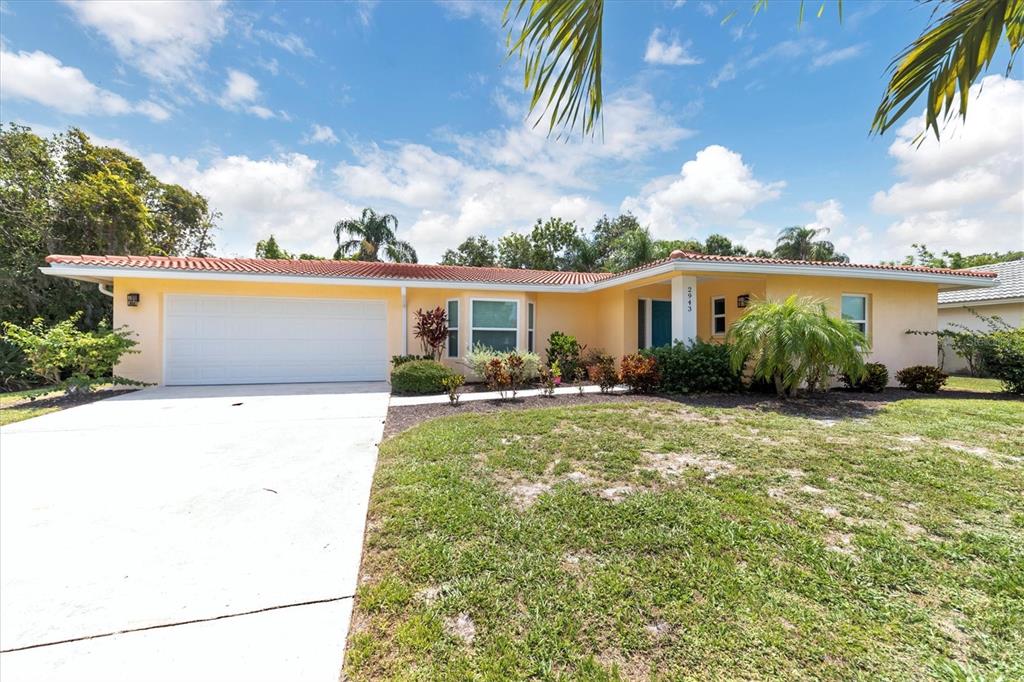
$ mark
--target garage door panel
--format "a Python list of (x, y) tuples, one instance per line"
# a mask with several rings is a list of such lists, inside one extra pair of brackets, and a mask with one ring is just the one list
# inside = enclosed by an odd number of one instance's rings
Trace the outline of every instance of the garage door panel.
[(171, 295), (166, 298), (165, 337), (165, 384), (264, 383), (365, 380), (381, 380), (386, 377), (387, 363), (386, 304), (376, 300), (304, 299), (250, 297), (183, 296)]

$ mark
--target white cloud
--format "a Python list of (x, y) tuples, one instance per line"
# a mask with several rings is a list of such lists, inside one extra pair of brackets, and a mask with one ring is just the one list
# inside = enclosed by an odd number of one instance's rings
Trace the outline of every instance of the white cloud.
[(738, 76), (736, 65), (732, 62), (727, 62), (717, 73), (710, 82), (710, 85), (713, 89), (719, 87), (722, 83), (734, 80)]
[(356, 7), (357, 16), (364, 27), (369, 27), (372, 22), (374, 13), (378, 4), (378, 0), (357, 0)]
[(811, 68), (816, 69), (827, 67), (846, 60), (852, 59), (862, 54), (866, 46), (865, 42), (843, 48), (833, 50), (819, 54), (812, 59)]
[(942, 129), (942, 140), (936, 140), (931, 132), (918, 139), (926, 123), (922, 114), (901, 126), (888, 152), (895, 161), (900, 180), (872, 197), (874, 211), (898, 217), (887, 232), (888, 248), (909, 251), (910, 244), (925, 241), (934, 252), (944, 249), (968, 251), (1019, 248), (1024, 241), (1024, 207), (1021, 200), (1021, 189), (1024, 185), (1024, 82), (993, 75), (972, 87), (966, 124), (955, 115)]
[(164, 2), (117, 0), (96, 0), (89, 2), (66, 2), (79, 22), (97, 31), (110, 42), (121, 59), (155, 80), (166, 82), (185, 81), (200, 67), (210, 46), (226, 33), (227, 8), (223, 0), (179, 0)]
[(672, 65), (695, 65), (704, 62), (688, 53), (693, 41), (681, 44), (676, 36), (670, 37), (670, 42), (666, 42), (661, 39), (662, 28), (655, 28), (649, 38), (644, 57), (644, 61), (651, 64)]
[(292, 33), (283, 34), (263, 29), (257, 29), (253, 33), (257, 38), (274, 45), (286, 51), (299, 56), (308, 57), (314, 56), (313, 50), (307, 46), (301, 37)]
[(663, 237), (679, 237), (681, 228), (693, 229), (699, 222), (730, 222), (736, 220), (761, 203), (777, 198), (785, 185), (783, 181), (765, 182), (754, 177), (753, 169), (743, 161), (741, 155), (720, 145), (711, 145), (698, 152), (695, 158), (684, 163), (679, 174), (657, 178), (643, 187), (638, 196), (627, 197), (622, 203), (621, 209), (632, 211), (644, 223), (649, 224), (656, 235)]
[(698, 4), (698, 8), (704, 15), (709, 17), (714, 16), (717, 12), (717, 5), (712, 2), (707, 1), (703, 1)]
[(311, 128), (308, 134), (303, 138), (303, 142), (307, 144), (318, 143), (333, 145), (339, 142), (338, 138), (331, 127), (314, 123)]
[[(275, 112), (258, 102), (262, 96), (258, 81), (250, 75), (235, 69), (228, 69), (228, 74), (223, 92), (218, 100), (221, 106), (229, 110), (243, 110), (262, 119), (267, 119), (275, 117)], [(281, 112), (283, 118), (288, 117), (285, 113)]]
[(80, 69), (62, 64), (56, 57), (40, 51), (14, 53), (0, 48), (0, 92), (4, 97), (32, 101), (68, 114), (121, 115), (139, 112), (157, 122), (170, 118), (170, 112), (164, 107), (152, 101), (142, 101), (134, 103), (115, 93), (97, 86), (90, 81)]
[(478, 0), (436, 0), (437, 4), (442, 6), (448, 16), (458, 19), (465, 19), (476, 18), (485, 24), (494, 27), (500, 27), (502, 22), (502, 16), (505, 4), (501, 2), (490, 2)]
[(330, 257), (335, 248), (332, 230), (336, 220), (357, 216), (361, 209), (328, 189), (319, 172), (319, 162), (303, 154), (290, 153), (262, 159), (254, 159), (243, 155), (216, 158), (204, 165), (195, 159), (153, 155), (144, 157), (145, 164), (162, 180), (181, 184), (206, 196), (213, 207), (222, 213), (220, 228), (216, 236), (217, 250), (220, 255), (252, 256), (257, 241), (273, 233), (281, 244), (292, 251), (306, 251)]

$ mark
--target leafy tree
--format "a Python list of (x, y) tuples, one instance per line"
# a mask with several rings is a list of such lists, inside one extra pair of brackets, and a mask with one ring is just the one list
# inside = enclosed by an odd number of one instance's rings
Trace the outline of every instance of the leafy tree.
[(577, 249), (580, 236), (575, 221), (566, 221), (557, 217), (552, 217), (545, 221), (538, 220), (531, 231), (530, 240), (533, 249), (532, 268), (544, 270), (565, 270), (573, 260), (573, 256)]
[(729, 238), (719, 234), (712, 234), (706, 239), (704, 244), (700, 251), (705, 254), (714, 255), (731, 256), (748, 255), (748, 250), (741, 245), (733, 243)]
[(263, 259), (292, 259), (293, 255), (279, 246), (274, 236), (271, 234), (267, 239), (259, 241), (255, 248), (255, 257)]
[[(392, 262), (407, 263), (417, 263), (417, 256), (415, 250), (409, 243), (398, 239), (396, 235), (398, 224), (397, 218), (390, 214), (379, 214), (370, 208), (365, 208), (359, 218), (342, 220), (334, 225), (334, 235), (338, 245), (334, 258), (339, 259), (350, 256), (356, 260), (380, 262), (382, 255)], [(351, 238), (342, 243), (342, 237), (346, 235)]]
[(1017, 260), (1024, 258), (1024, 251), (1016, 251), (984, 253), (975, 254), (966, 256), (959, 252), (943, 251), (941, 256), (937, 256), (924, 245), (916, 243), (912, 245), (916, 253), (908, 256), (899, 264), (943, 268), (961, 269)]
[(469, 237), (454, 250), (450, 249), (446, 250), (441, 260), (442, 265), (457, 265), (475, 267), (495, 267), (497, 260), (497, 248), (484, 234), (477, 237)]
[(596, 258), (602, 267), (610, 261), (616, 241), (631, 231), (641, 229), (640, 223), (632, 213), (626, 212), (612, 219), (605, 215), (598, 219), (592, 231), (591, 241), (596, 252)]
[[(931, 25), (890, 64), (891, 77), (871, 125), (871, 131), (883, 134), (897, 123), (921, 96), (925, 96), (926, 125), (939, 137), (939, 117), (949, 118), (954, 112), (966, 119), (969, 87), (988, 69), (1005, 33), (1008, 49), (1007, 73), (1012, 66), (1014, 56), (1024, 42), (1024, 0), (938, 0), (933, 8)], [(559, 130), (568, 135), (579, 125), (582, 134), (591, 134), (601, 119), (603, 102), (602, 79), (602, 43), (604, 0), (507, 0), (503, 22), (508, 31), (509, 56), (525, 57), (524, 86), (531, 94), (531, 111), (539, 111), (538, 124), (546, 118), (549, 131)], [(752, 10), (755, 15), (767, 6), (767, 0), (753, 0)], [(803, 20), (804, 2), (800, 0), (798, 22)], [(838, 15), (842, 19), (842, 0), (836, 0)], [(823, 0), (817, 16), (823, 14), (826, 4)], [(940, 7), (950, 8), (942, 15)]]
[(656, 259), (667, 258), (673, 251), (677, 250), (700, 253), (703, 252), (703, 245), (697, 240), (655, 240), (653, 254)]
[(28, 127), (10, 124), (0, 132), (0, 319), (25, 326), (39, 316), (49, 323), (66, 319), (75, 311), (83, 311), (78, 323), (89, 329), (111, 313), (110, 301), (92, 285), (42, 275), (38, 270), (49, 253), (206, 256), (213, 248), (212, 235), (219, 214), (210, 210), (206, 199), (177, 185), (160, 182), (139, 160), (118, 149), (95, 146), (83, 132), (73, 128), (49, 138), (38, 137)]
[(607, 261), (610, 271), (620, 271), (642, 266), (656, 259), (656, 243), (652, 238), (647, 228), (634, 228), (621, 235), (614, 243), (612, 251)]
[(812, 228), (804, 226), (792, 226), (783, 229), (779, 234), (774, 254), (777, 258), (793, 260), (848, 262), (848, 258), (845, 254), (837, 253), (832, 242), (816, 239), (820, 235), (829, 233), (829, 228)]
[(511, 233), (500, 238), (497, 248), (498, 252), (498, 261), (501, 267), (520, 269), (533, 268), (533, 247), (528, 237), (518, 233)]
[(823, 301), (792, 295), (784, 301), (765, 300), (753, 303), (742, 317), (733, 324), (727, 335), (733, 368), (738, 371), (750, 362), (754, 378), (773, 382), (779, 396), (794, 395), (797, 389), (806, 382), (809, 390), (824, 386), (831, 374), (840, 373), (858, 380), (864, 376), (864, 356), (869, 348), (867, 338), (849, 322), (829, 315)]

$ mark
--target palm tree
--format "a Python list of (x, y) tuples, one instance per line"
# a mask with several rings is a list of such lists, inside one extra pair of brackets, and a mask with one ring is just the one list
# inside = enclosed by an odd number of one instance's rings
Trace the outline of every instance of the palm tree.
[[(890, 64), (891, 77), (871, 125), (871, 132), (882, 134), (896, 124), (921, 96), (925, 95), (926, 124), (938, 138), (940, 115), (948, 119), (955, 111), (966, 118), (969, 88), (989, 66), (1005, 32), (1009, 49), (1007, 73), (1024, 40), (1024, 0), (936, 0), (933, 15), (938, 18)], [(558, 128), (567, 135), (579, 124), (583, 134), (591, 134), (602, 115), (602, 31), (604, 0), (507, 0), (503, 23), (508, 29), (509, 56), (525, 57), (524, 85), (531, 93), (531, 113), (541, 105), (537, 125), (546, 117), (549, 133)], [(754, 15), (767, 6), (767, 0), (753, 0)], [(946, 14), (939, 16), (939, 3), (951, 7)], [(803, 20), (804, 2), (800, 1), (798, 22)], [(842, 0), (836, 0), (840, 21), (842, 17)], [(827, 3), (822, 0), (817, 14), (820, 18)]]
[(609, 270), (618, 272), (645, 265), (655, 260), (657, 256), (657, 245), (647, 228), (640, 227), (631, 229), (616, 239), (608, 259)]
[[(389, 261), (401, 263), (417, 263), (417, 255), (413, 247), (407, 242), (397, 239), (396, 234), (399, 220), (392, 214), (377, 214), (372, 208), (365, 208), (359, 219), (348, 219), (337, 222), (334, 227), (334, 233), (338, 246), (333, 258), (338, 259), (351, 256), (354, 260), (380, 262), (382, 253)], [(346, 242), (342, 242), (342, 235), (350, 237)]]
[(791, 260), (848, 262), (848, 257), (844, 254), (836, 252), (834, 244), (829, 241), (815, 239), (820, 235), (825, 235), (830, 231), (828, 227), (814, 228), (803, 226), (791, 226), (780, 231), (774, 252), (774, 257)]
[(866, 337), (848, 321), (828, 315), (824, 301), (792, 295), (782, 302), (766, 300), (753, 303), (742, 317), (733, 324), (727, 335), (732, 366), (737, 372), (750, 362), (754, 378), (772, 382), (779, 396), (793, 395), (804, 382), (811, 391), (824, 386), (831, 375), (841, 373), (860, 378), (865, 374), (864, 355), (870, 349)]

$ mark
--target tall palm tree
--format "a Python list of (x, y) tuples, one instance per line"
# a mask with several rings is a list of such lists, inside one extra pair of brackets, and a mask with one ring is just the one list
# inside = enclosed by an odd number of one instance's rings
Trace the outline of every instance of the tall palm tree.
[(829, 227), (813, 228), (805, 226), (791, 226), (780, 231), (774, 252), (774, 257), (792, 260), (819, 261), (848, 262), (848, 257), (844, 254), (836, 252), (834, 244), (829, 241), (816, 239), (818, 236), (828, 234)]
[[(413, 247), (407, 242), (398, 239), (396, 235), (399, 220), (392, 214), (377, 214), (372, 208), (365, 208), (359, 219), (348, 219), (337, 222), (334, 227), (334, 233), (338, 246), (333, 258), (338, 259), (351, 256), (356, 260), (381, 262), (381, 254), (392, 262), (407, 263), (417, 263), (417, 255)], [(349, 240), (342, 242), (343, 235), (347, 235)]]
[[(926, 124), (938, 138), (940, 116), (948, 118), (955, 112), (966, 118), (969, 88), (988, 68), (1005, 32), (1009, 49), (1007, 73), (1024, 40), (1024, 0), (935, 0), (934, 22), (890, 64), (891, 77), (871, 125), (871, 131), (882, 135), (897, 123), (921, 96), (925, 95)], [(508, 29), (509, 56), (525, 57), (524, 85), (531, 93), (531, 112), (540, 108), (537, 125), (546, 117), (549, 130), (569, 134), (579, 125), (583, 134), (591, 134), (602, 115), (602, 31), (604, 0), (507, 0), (503, 23)], [(753, 14), (767, 8), (767, 0), (753, 0)], [(804, 0), (800, 0), (798, 21), (803, 21)], [(828, 2), (822, 0), (817, 13), (820, 18)], [(838, 15), (842, 19), (842, 0), (836, 0)], [(939, 5), (951, 8), (942, 16), (939, 12)]]

